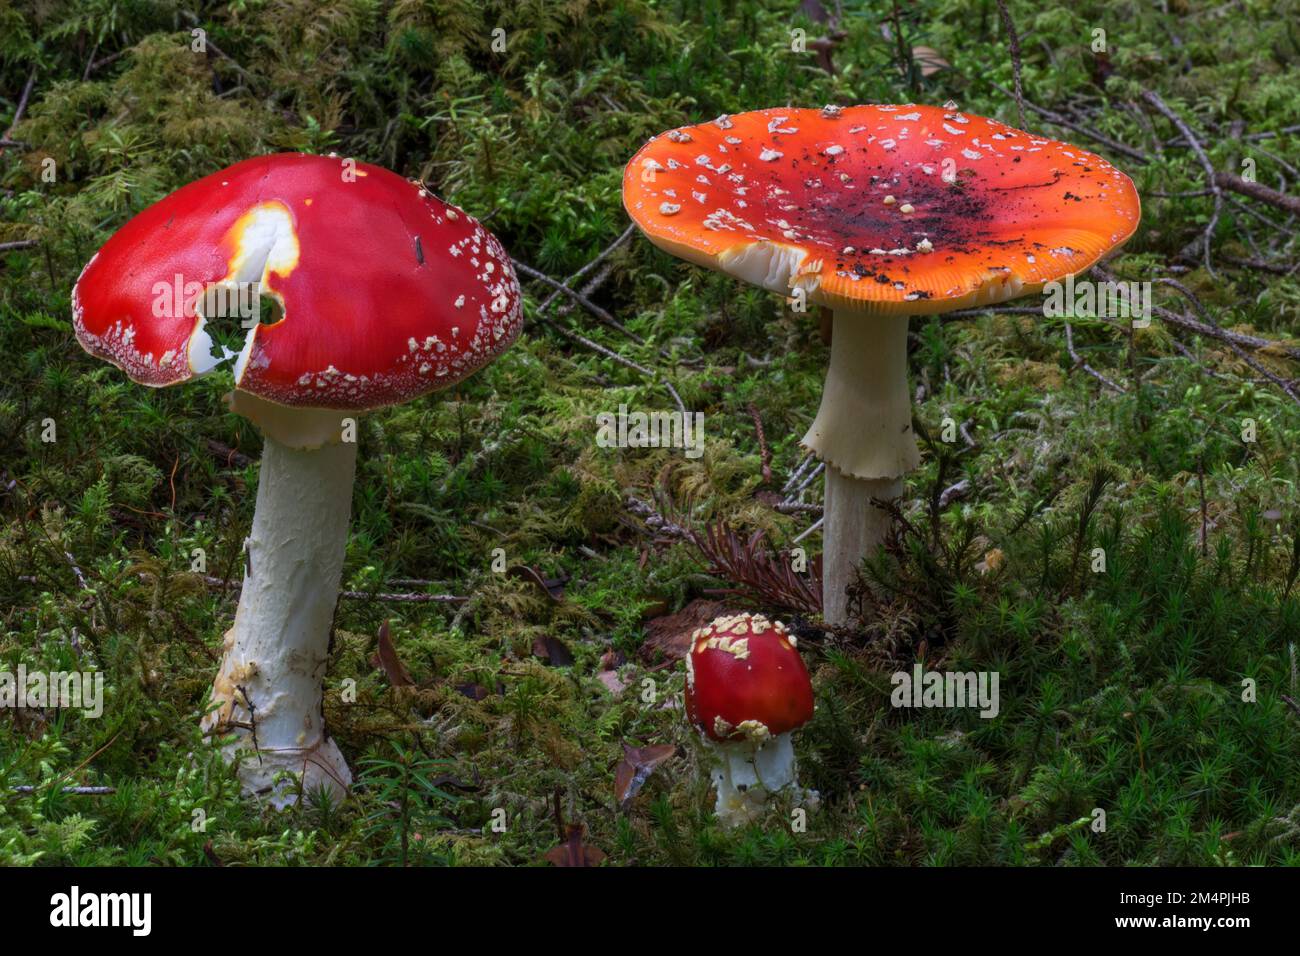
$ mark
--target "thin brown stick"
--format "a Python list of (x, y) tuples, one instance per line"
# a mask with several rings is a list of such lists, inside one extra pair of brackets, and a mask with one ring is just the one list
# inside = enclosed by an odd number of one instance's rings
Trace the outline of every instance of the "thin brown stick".
[(51, 785), (52, 786), (56, 785), (62, 781), (74, 776), (79, 773), (97, 757), (110, 747), (118, 738), (123, 731), (119, 730), (104, 744), (78, 765), (70, 771), (55, 779)]
[[(1300, 349), (1278, 341), (1225, 329), (1216, 325), (1199, 321), (1189, 316), (1161, 306), (1152, 304), (1152, 313), (1166, 322), (1194, 333), (1246, 348), (1257, 350), (1267, 350), (1274, 354), (1283, 355), (1294, 361), (1300, 362)], [(1093, 270), (1105, 281), (1118, 281), (1118, 277), (1102, 265), (1094, 265)]]
[(1300, 132), (1300, 125), (1291, 125), (1275, 131), (1268, 131), (1244, 135), (1243, 139), (1247, 141), (1253, 141), (1279, 137), (1295, 133)]
[(1294, 215), (1300, 215), (1300, 199), (1270, 188), (1256, 182), (1251, 182), (1226, 172), (1217, 172), (1213, 178), (1218, 186), (1271, 205)]
[(1127, 390), (1090, 366), (1077, 352), (1074, 345), (1071, 323), (1067, 320), (1064, 324), (1068, 352), (1076, 367), (1081, 369), (1096, 379), (1105, 386), (1121, 394), (1125, 394)]
[[(1300, 397), (1289, 382), (1269, 370), (1252, 357), (1246, 354), (1240, 346), (1229, 342), (1228, 346), (1236, 355), (1252, 369), (1277, 386), (1295, 402), (1300, 405)], [(1204, 321), (1215, 328), (1219, 328), (1218, 324), (1208, 312), (1195, 294), (1185, 286), (1174, 279), (1160, 278), (1155, 282), (1174, 288), (1190, 302)]]
[(469, 601), (469, 596), (439, 594), (435, 595), (419, 593), (393, 593), (344, 590), (340, 592), (340, 597), (353, 600), (369, 600), (394, 603), (434, 603), (461, 604)]
[[(1037, 105), (1025, 98), (1024, 105), (1053, 124), (1065, 128), (1070, 129), (1106, 146), (1115, 151), (1145, 165), (1151, 161), (1148, 155), (1134, 148), (1105, 135), (1096, 130), (1073, 121), (1059, 113)], [(993, 86), (1007, 96), (1014, 96), (1014, 94), (994, 82)]]
[(254, 463), (253, 459), (235, 449), (213, 439), (209, 439), (206, 443), (207, 448), (210, 453), (228, 467), (235, 467), (244, 468)]
[[(368, 600), (395, 603), (430, 603), (461, 604), (470, 600), (468, 596), (445, 594), (428, 594), (416, 592), (404, 593), (360, 591), (352, 590), (339, 591), (339, 597), (354, 600)], [(209, 575), (203, 575), (203, 582), (210, 587), (234, 591), (242, 590), (242, 582), (225, 581), (221, 578)]]
[[(894, 36), (900, 73), (907, 81), (910, 88), (915, 89), (915, 82), (910, 65), (911, 61), (904, 38), (902, 28), (901, 12), (898, 0), (892, 0), (892, 19)], [(833, 73), (833, 69), (827, 71)]]
[(181, 15), (188, 19), (194, 26), (204, 30), (203, 41), (205, 48), (228, 62), (235, 71), (251, 86), (257, 86), (261, 83), (233, 57), (225, 52), (214, 43), (203, 27), (201, 19), (194, 13), (190, 11), (181, 11)]
[(609, 272), (605, 269), (580, 292), (570, 289), (570, 284), (579, 280), (617, 249), (635, 230), (634, 223), (595, 258), (562, 283), (517, 260), (512, 260), (519, 271), (552, 287), (553, 291), (538, 309), (539, 320), (570, 340), (659, 382), (669, 393), (680, 412), (687, 415), (684, 403), (672, 383), (655, 371), (629, 359), (546, 316), (546, 311), (559, 295), (567, 295), (575, 302), (582, 305), (604, 323), (621, 332), (640, 344), (645, 344), (643, 339), (620, 324), (607, 312), (590, 301), (589, 296)]
[(1268, 272), (1281, 275), (1290, 274), (1300, 269), (1300, 262), (1289, 264), (1278, 262), (1272, 262), (1267, 260), (1255, 258), (1240, 258), (1226, 255), (1220, 257), (1225, 261), (1236, 266)]
[(642, 337), (629, 330), (615, 319), (609, 312), (593, 302), (583, 294), (554, 279), (542, 272), (514, 258), (513, 263), (518, 271), (553, 288), (556, 294), (562, 294), (569, 297), (588, 311), (604, 324), (622, 333), (637, 343), (644, 345), (645, 341)]
[(569, 329), (558, 323), (543, 319), (542, 321), (565, 337), (608, 358), (617, 363), (634, 370), (660, 383), (670, 394), (678, 408), (683, 414), (687, 414), (685, 406), (679, 394), (673, 385), (665, 379), (661, 379), (653, 370), (630, 360), (582, 335)]
[(1203, 455), (1198, 457), (1197, 468), (1201, 523), (1201, 553), (1203, 558), (1208, 556), (1208, 510), (1205, 486), (1204, 460)]
[(127, 53), (130, 49), (118, 51), (114, 53), (88, 63), (85, 75), (83, 79), (88, 80), (91, 74), (105, 66), (119, 59)]
[(1213, 165), (1199, 140), (1185, 121), (1163, 101), (1160, 95), (1150, 90), (1143, 90), (1143, 98), (1175, 126), (1187, 141), (1205, 172), (1207, 186), (1213, 194), (1214, 206), (1212, 214), (1201, 237), (1204, 263), (1208, 274), (1213, 278), (1217, 278), (1212, 265), (1212, 250), (1213, 236), (1220, 218), (1224, 199)]
[(974, 318), (987, 314), (1020, 315), (1034, 315), (1041, 316), (1043, 312), (1043, 306), (998, 306), (992, 307), (965, 309), (941, 314), (938, 318), (942, 322), (958, 321), (963, 319)]
[(12, 122), (3, 137), (3, 144), (0, 144), (0, 154), (4, 147), (26, 145), (13, 142), (11, 138), (14, 131), (21, 120), (28, 104), (37, 75), (37, 68), (33, 67), (19, 99)]
[[(622, 234), (593, 259), (562, 283), (565, 290), (569, 289), (572, 285), (580, 280), (599, 264), (605, 260), (634, 234), (636, 227), (634, 223), (626, 228)], [(557, 289), (543, 302), (539, 309), (539, 313), (544, 313), (563, 292)], [(584, 294), (589, 295), (588, 291), (584, 290)]]
[(754, 424), (760, 451), (763, 484), (770, 484), (772, 480), (771, 463), (771, 452), (766, 442), (762, 420), (757, 406), (751, 401), (747, 406), (747, 410)]
[(1008, 36), (1013, 69), (1015, 98), (1017, 104), (1019, 120), (1019, 128), (1024, 129), (1025, 125), (1024, 103), (1021, 74), (1022, 69), (1021, 58), (1020, 40), (1019, 35), (1005, 0), (996, 0), (1003, 26)]

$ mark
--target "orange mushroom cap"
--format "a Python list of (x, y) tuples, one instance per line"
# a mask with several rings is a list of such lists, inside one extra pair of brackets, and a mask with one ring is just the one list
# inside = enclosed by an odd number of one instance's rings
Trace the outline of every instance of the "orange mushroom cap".
[(1085, 150), (952, 109), (918, 105), (868, 105), (848, 107), (766, 109), (734, 115), (668, 132), (649, 141), (624, 168), (623, 199), (629, 215), (652, 242), (680, 258), (734, 275), (782, 295), (800, 287), (815, 304), (873, 314), (931, 314), (987, 304), (1039, 291), (1046, 283), (1082, 272), (1133, 234), (1140, 219), (1140, 200), (1130, 179), (1106, 160)]

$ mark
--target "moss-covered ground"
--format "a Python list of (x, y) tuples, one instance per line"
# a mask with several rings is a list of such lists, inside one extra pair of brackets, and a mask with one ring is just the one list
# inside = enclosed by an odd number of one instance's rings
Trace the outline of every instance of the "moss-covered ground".
[[(797, 740), (803, 778), (823, 796), (801, 833), (783, 804), (748, 828), (721, 830), (681, 708), (682, 666), (644, 649), (653, 621), (732, 586), (692, 543), (649, 527), (626, 506), (631, 495), (693, 530), (715, 522), (787, 549), (816, 513), (772, 505), (803, 457), (797, 442), (816, 410), (827, 355), (815, 313), (668, 257), (634, 234), (577, 282), (621, 327), (611, 326), (526, 277), (528, 327), (511, 351), (457, 389), (363, 418), (344, 585), (327, 674), (326, 720), (359, 777), (350, 801), (275, 814), (248, 803), (197, 727), (236, 595), (190, 569), (194, 548), (204, 549), (210, 579), (238, 581), (257, 483), (258, 433), (224, 408), (228, 374), (152, 391), (82, 352), (71, 333), (69, 291), (86, 259), (128, 217), (183, 184), (250, 155), (275, 150), (335, 151), (412, 175), (482, 219), (519, 261), (562, 281), (599, 256), (628, 226), (620, 201), (621, 166), (651, 134), (720, 114), (779, 104), (944, 101), (1018, 125), (1011, 54), (996, 2), (956, 0), (845, 3), (828, 73), (816, 50), (791, 51), (793, 28), (815, 41), (830, 31), (791, 3), (731, 0), (398, 0), (242, 0), (229, 4), (120, 0), (0, 0), (0, 131), (34, 73), (31, 98), (0, 159), (0, 243), (35, 243), (0, 252), (0, 669), (98, 669), (105, 675), (105, 712), (0, 710), (0, 864), (538, 864), (559, 841), (557, 810), (614, 864), (1286, 864), (1300, 862), (1300, 734), (1294, 647), (1300, 632), (1297, 366), (1282, 349), (1241, 349), (1160, 318), (1133, 333), (1098, 318), (1045, 319), (1038, 307), (912, 322), (911, 372), (925, 461), (909, 479), (896, 546), (868, 570), (864, 623), (836, 632), (745, 587), (724, 600), (791, 620), (816, 683), (817, 715)], [(1108, 267), (1122, 279), (1155, 280), (1154, 301), (1177, 314), (1286, 343), (1300, 320), (1294, 220), (1275, 207), (1226, 193), (1208, 272), (1197, 243), (1214, 206), (1197, 155), (1143, 94), (1150, 90), (1196, 130), (1215, 168), (1237, 171), (1251, 158), (1260, 182), (1284, 191), (1300, 177), (1300, 6), (1293, 2), (1015, 2), (1024, 93), (1032, 103), (1133, 150), (1130, 155), (1025, 108), (1028, 127), (1103, 153), (1133, 177), (1144, 199), (1143, 228)], [(597, 447), (595, 416), (619, 407), (672, 410), (667, 382), (705, 419), (705, 453)], [(1001, 713), (890, 707), (890, 673), (925, 667), (1000, 673)], [(679, 745), (624, 806), (613, 785), (624, 746)], [(396, 689), (375, 657), (383, 623), (415, 686)], [(494, 550), (557, 585), (492, 570)], [(379, 600), (387, 592), (463, 595), (462, 603)], [(650, 372), (637, 371), (565, 335), (574, 331)], [(751, 405), (762, 422), (773, 479), (766, 483)], [(63, 792), (69, 785), (113, 788), (99, 796)], [(207, 53), (192, 51), (195, 24), (206, 30)]]

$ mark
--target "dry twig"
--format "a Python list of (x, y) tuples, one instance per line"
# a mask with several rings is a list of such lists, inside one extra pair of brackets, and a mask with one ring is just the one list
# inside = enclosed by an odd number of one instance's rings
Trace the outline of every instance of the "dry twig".
[[(471, 599), (467, 596), (444, 594), (429, 594), (417, 592), (405, 593), (379, 592), (343, 590), (339, 592), (340, 598), (355, 600), (366, 600), (395, 603), (428, 603), (463, 604)], [(210, 587), (234, 591), (242, 590), (242, 582), (226, 581), (218, 577), (204, 574), (203, 582)]]
[(1271, 205), (1294, 215), (1300, 215), (1300, 199), (1270, 188), (1256, 182), (1248, 181), (1230, 173), (1219, 172), (1213, 177), (1218, 186)]
[(996, 0), (1003, 26), (1008, 35), (1013, 68), (1015, 99), (1017, 104), (1019, 120), (1019, 128), (1024, 130), (1025, 124), (1024, 104), (1021, 75), (1022, 66), (1021, 61), (1020, 38), (1017, 30), (1005, 0)]
[(751, 401), (746, 407), (754, 424), (760, 451), (763, 484), (770, 484), (772, 479), (771, 462), (771, 452), (767, 445), (761, 418), (758, 407)]
[(1188, 125), (1176, 112), (1169, 108), (1158, 94), (1150, 90), (1143, 90), (1143, 98), (1174, 125), (1188, 142), (1201, 165), (1205, 173), (1207, 184), (1214, 198), (1214, 206), (1212, 214), (1201, 237), (1204, 263), (1210, 276), (1217, 278), (1212, 265), (1212, 248), (1213, 236), (1221, 215), (1224, 198), (1213, 166), (1200, 141)]
[(1074, 345), (1071, 323), (1067, 320), (1064, 324), (1068, 352), (1076, 367), (1080, 368), (1106, 386), (1121, 394), (1127, 392), (1124, 388), (1090, 366), (1077, 352)]

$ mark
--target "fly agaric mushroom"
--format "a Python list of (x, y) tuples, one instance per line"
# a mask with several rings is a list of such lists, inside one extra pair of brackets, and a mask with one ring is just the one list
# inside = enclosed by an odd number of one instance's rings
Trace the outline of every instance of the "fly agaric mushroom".
[(1080, 273), (1132, 236), (1140, 219), (1140, 201), (1130, 179), (1097, 155), (959, 111), (951, 104), (944, 108), (916, 105), (764, 109), (670, 131), (644, 146), (625, 168), (622, 198), (631, 218), (651, 241), (671, 254), (793, 298), (796, 309), (809, 302), (833, 309), (831, 353), (820, 409), (801, 444), (825, 462), (823, 615), (833, 625), (847, 621), (847, 589), (863, 557), (878, 547), (888, 528), (888, 515), (871, 502), (900, 496), (903, 476), (919, 463), (907, 383), (907, 317), (987, 305), (1039, 291), (1046, 283)]
[(687, 655), (686, 711), (689, 721), (696, 727), (715, 764), (710, 773), (716, 790), (716, 814), (727, 825), (741, 824), (759, 813), (769, 794), (790, 788), (800, 798), (816, 798), (816, 794), (798, 789), (792, 732), (812, 718), (815, 704), (809, 674), (796, 648), (796, 641), (781, 622), (758, 615), (744, 613), (720, 617), (693, 632), (690, 651)]
[[(255, 515), (246, 546), (250, 563), (211, 695), (216, 708), (204, 718), (205, 731), (236, 735), (225, 751), (249, 793), (267, 793), (277, 808), (293, 802), (297, 789), (283, 772), (300, 773), (303, 792), (322, 787), (341, 797), (352, 780), (346, 762), (323, 726), (322, 681), (345, 551), (357, 449), (353, 416), (451, 386), (489, 363), (515, 340), (521, 325), (521, 293), (509, 256), (479, 222), (412, 182), (382, 168), (331, 157), (283, 153), (247, 160), (182, 188), (137, 215), (114, 234), (85, 267), (72, 293), (75, 334), (86, 351), (117, 366), (138, 383), (159, 388), (209, 374), (234, 357), (230, 408), (260, 426), (264, 440)], [(246, 332), (242, 351), (216, 354), (207, 325), (240, 321)], [(277, 304), (269, 324), (261, 303), (267, 296)]]

